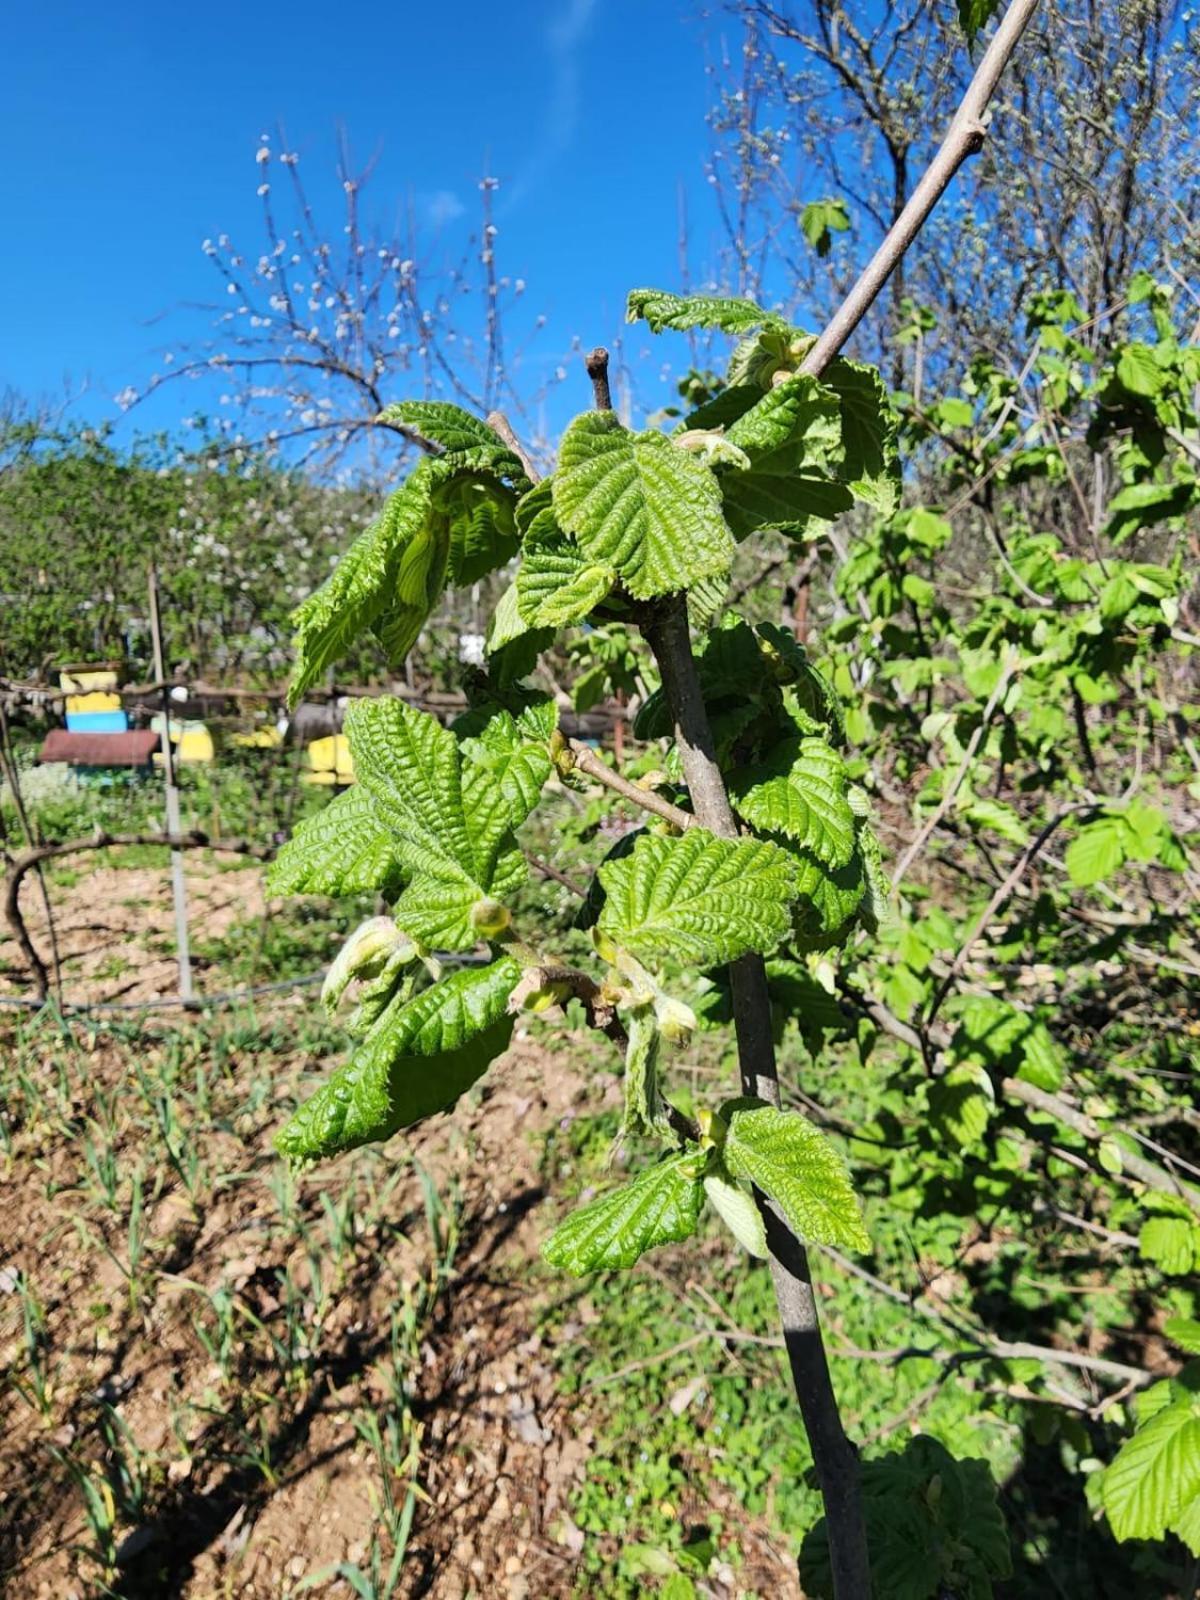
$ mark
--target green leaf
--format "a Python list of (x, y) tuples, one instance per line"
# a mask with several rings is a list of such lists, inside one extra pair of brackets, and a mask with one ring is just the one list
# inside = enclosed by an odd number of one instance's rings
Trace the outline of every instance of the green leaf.
[(492, 436), (491, 443), (423, 459), (389, 500), (377, 521), (354, 543), (325, 584), (296, 609), (296, 661), (289, 690), (290, 705), (369, 628), (375, 631), (393, 663), (399, 663), (411, 648), (444, 587), (447, 577), (467, 583), (507, 559), (515, 550), (515, 531), (509, 522), (514, 493), (507, 480), (525, 483), (518, 459)]
[(390, 834), (380, 821), (368, 793), (356, 787), (336, 797), (318, 813), (302, 822), (267, 869), (267, 887), (272, 894), (306, 893), (339, 896), (395, 888), (402, 876)]
[(815, 378), (803, 373), (793, 373), (776, 385), (728, 429), (726, 436), (729, 441), (749, 454), (757, 467), (768, 471), (771, 454), (786, 446), (803, 448), (790, 449), (785, 460), (776, 470), (794, 470), (807, 463), (824, 467), (836, 452), (841, 436), (841, 402)]
[(296, 659), (288, 692), (288, 705), (295, 705), (303, 694), (379, 617), (391, 600), (400, 556), (423, 529), (429, 509), (429, 482), (415, 473), (390, 499), (380, 517), (354, 542), (324, 585), (294, 611)]
[(1104, 816), (1083, 826), (1069, 844), (1064, 857), (1067, 870), (1072, 883), (1079, 887), (1085, 887), (1102, 881), (1118, 870), (1125, 860), (1124, 832), (1120, 817)]
[(694, 1150), (669, 1157), (644, 1171), (628, 1183), (605, 1194), (568, 1216), (541, 1248), (547, 1263), (579, 1276), (596, 1270), (630, 1268), (647, 1249), (688, 1238), (696, 1231), (705, 1194), (701, 1176), (706, 1159)]
[(959, 22), (969, 48), (973, 48), (978, 33), (987, 23), (998, 8), (1001, 0), (958, 0), (958, 12)]
[(865, 1252), (871, 1248), (845, 1162), (829, 1138), (798, 1112), (779, 1110), (761, 1101), (748, 1098), (731, 1101), (722, 1107), (721, 1116), (728, 1126), (722, 1155), (730, 1173), (753, 1184), (774, 1200), (794, 1231), (803, 1239)]
[(594, 562), (612, 566), (634, 598), (644, 599), (684, 589), (704, 578), (728, 571), (735, 546), (722, 516), (720, 488), (712, 471), (657, 431), (633, 435), (612, 412), (589, 412), (576, 419), (564, 433), (553, 491), (554, 507), (560, 521)]
[(1164, 1336), (1174, 1344), (1189, 1354), (1200, 1355), (1200, 1322), (1194, 1319), (1179, 1317), (1168, 1318), (1163, 1327)]
[(855, 919), (865, 908), (870, 885), (861, 847), (846, 866), (834, 869), (827, 868), (798, 846), (793, 858), (797, 868), (797, 902), (794, 908), (794, 935), (798, 948), (805, 951), (825, 949), (844, 941)]
[(715, 1172), (707, 1175), (703, 1180), (706, 1197), (738, 1243), (752, 1256), (759, 1259), (767, 1259), (768, 1251), (765, 1228), (760, 1211), (751, 1194), (725, 1176)]
[(1164, 373), (1156, 359), (1153, 351), (1147, 344), (1134, 342), (1121, 349), (1116, 362), (1116, 375), (1119, 383), (1128, 393), (1142, 397), (1151, 398), (1158, 394), (1163, 387)]
[(750, 456), (749, 470), (721, 474), (721, 487), (728, 523), (738, 540), (761, 528), (776, 527), (795, 535), (804, 532), (813, 518), (831, 520), (850, 507), (853, 497), (845, 485), (833, 481), (830, 467), (841, 441), (841, 408), (838, 399), (811, 377), (796, 372), (772, 389), (734, 423), (726, 437)]
[(982, 1065), (969, 1063), (951, 1069), (931, 1087), (929, 1095), (930, 1116), (933, 1127), (944, 1138), (963, 1148), (978, 1145), (983, 1138), (995, 1105), (995, 1096), (990, 1077)]
[(600, 931), (645, 964), (656, 967), (668, 960), (702, 967), (730, 961), (751, 950), (770, 952), (785, 938), (790, 925), (788, 910), (795, 879), (793, 866), (786, 852), (766, 841), (721, 839), (697, 826), (676, 838), (645, 834), (627, 857), (610, 860), (598, 871), (607, 896), (598, 923)]
[(346, 727), (359, 784), (371, 799), (380, 822), (390, 831), (396, 857), (412, 881), (395, 907), (396, 918), (406, 931), (428, 946), (453, 950), (470, 948), (479, 939), (473, 913), (483, 902), (502, 902), (525, 878), (524, 859), (512, 836), (513, 801), (479, 761), (464, 759), (456, 738), (433, 718), (393, 698), (356, 701), (347, 712)]
[(734, 771), (729, 780), (730, 799), (738, 813), (756, 829), (781, 833), (805, 847), (822, 864), (835, 869), (849, 864), (855, 852), (855, 820), (847, 799), (847, 777), (841, 756), (819, 737), (783, 740), (764, 763)]
[(667, 330), (685, 331), (698, 327), (713, 329), (729, 333), (744, 333), (765, 324), (778, 324), (783, 319), (762, 309), (751, 301), (699, 295), (681, 296), (655, 289), (636, 289), (628, 295), (626, 321), (645, 320), (655, 335)]
[(553, 768), (548, 743), (557, 725), (557, 709), (549, 695), (536, 695), (516, 716), (504, 706), (492, 706), (485, 717), (473, 712), (459, 719), (454, 728), (464, 758), (479, 765), (498, 786), (507, 805), (511, 827), (518, 827), (535, 808)]
[(1189, 1403), (1175, 1403), (1158, 1412), (1125, 1442), (1104, 1475), (1101, 1497), (1116, 1539), (1161, 1539), (1173, 1521), (1200, 1492), (1200, 1417)]
[(899, 504), (900, 480), (896, 422), (882, 378), (876, 368), (836, 358), (822, 374), (822, 383), (837, 393), (840, 399), (844, 460), (839, 474), (856, 496), (885, 515), (893, 514)]
[(804, 535), (815, 521), (832, 521), (850, 509), (855, 501), (851, 490), (845, 485), (822, 476), (788, 472), (775, 473), (753, 468), (748, 472), (724, 475), (721, 484), (725, 517), (731, 531), (739, 543), (752, 533), (768, 529), (777, 529), (794, 537)]
[(1200, 1242), (1200, 1231), (1188, 1218), (1168, 1216), (1153, 1216), (1146, 1220), (1139, 1232), (1139, 1252), (1143, 1258), (1155, 1262), (1166, 1275), (1183, 1276), (1191, 1272)]
[(507, 1013), (508, 998), (520, 977), (519, 964), (507, 957), (482, 968), (467, 968), (454, 973), (399, 1006), (390, 1007), (332, 1077), (298, 1109), (276, 1138), (277, 1148), (292, 1160), (310, 1160), (390, 1138), (395, 1132), (453, 1104), (507, 1046), (514, 1021)]
[(658, 1065), (661, 1047), (661, 1036), (653, 1005), (647, 1004), (631, 1008), (627, 1022), (628, 1044), (626, 1054), (624, 1087), (625, 1099), (624, 1132), (637, 1134), (654, 1132), (662, 1118), (662, 1106), (658, 1086)]
[(833, 233), (847, 231), (850, 225), (849, 214), (845, 201), (841, 199), (830, 199), (810, 202), (803, 208), (801, 215), (801, 227), (807, 241), (822, 259), (830, 254)]
[(1147, 482), (1130, 484), (1118, 491), (1108, 503), (1108, 522), (1104, 533), (1117, 545), (1135, 531), (1170, 518), (1184, 515), (1194, 502), (1196, 492), (1194, 483), (1184, 482), (1165, 484)]
[(378, 420), (381, 424), (397, 424), (412, 429), (418, 436), (441, 445), (450, 453), (482, 446), (492, 450), (508, 452), (508, 448), (489, 425), (456, 405), (440, 401), (407, 400), (390, 405), (380, 413)]
[(555, 540), (527, 545), (516, 579), (517, 605), (523, 620), (530, 626), (558, 628), (583, 620), (605, 599), (618, 580), (614, 566), (589, 560), (575, 543), (562, 536)]

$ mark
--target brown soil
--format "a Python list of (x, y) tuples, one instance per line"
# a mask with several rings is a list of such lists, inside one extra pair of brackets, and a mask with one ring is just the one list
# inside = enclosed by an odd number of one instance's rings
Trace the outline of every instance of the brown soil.
[[(241, 1350), (233, 1383), (212, 1364), (192, 1326), (203, 1290), (225, 1289), (268, 1330), (282, 1328), (278, 1273), (287, 1265), (302, 1283), (308, 1270), (298, 1228), (283, 1227), (270, 1187), (281, 1169), (268, 1143), (300, 1076), (323, 1068), (301, 1052), (269, 1059), (269, 1092), (246, 1109), (246, 1083), (262, 1081), (265, 1056), (225, 1059), (200, 1147), (211, 1171), (224, 1175), (195, 1209), (131, 1105), (136, 1067), (172, 1042), (169, 1018), (132, 1041), (80, 1028), (71, 1123), (18, 1124), (0, 1178), (0, 1206), (11, 1224), (0, 1236), (0, 1370), (20, 1368), (23, 1349), (16, 1274), (33, 1283), (45, 1307), (54, 1389), (47, 1417), (10, 1389), (0, 1397), (0, 1592), (48, 1600), (116, 1593), (132, 1600), (281, 1600), (306, 1576), (345, 1561), (366, 1563), (381, 1472), (350, 1417), (365, 1401), (387, 1415), (390, 1315), (429, 1273), (432, 1253), (419, 1180), (398, 1147), (326, 1165), (298, 1181), (299, 1217), (315, 1232), (322, 1222), (321, 1190), (337, 1199), (356, 1183), (377, 1202), (368, 1228), (351, 1246), (296, 1388), (284, 1390), (258, 1339)], [(458, 1192), (460, 1237), (452, 1274), (426, 1325), (410, 1393), (422, 1433), (419, 1501), (398, 1595), (523, 1600), (591, 1593), (579, 1576), (584, 1539), (568, 1508), (595, 1448), (595, 1403), (561, 1396), (538, 1314), (554, 1296), (577, 1293), (537, 1265), (537, 1247), (555, 1217), (538, 1170), (544, 1132), (597, 1100), (583, 1048), (548, 1054), (520, 1035), (505, 1062), (452, 1116), (433, 1119), (407, 1145), (444, 1195)], [(99, 1425), (106, 1400), (153, 1463), (149, 1513), (134, 1529), (123, 1523), (119, 1573), (108, 1592), (77, 1548), (88, 1537), (79, 1490), (54, 1452), (101, 1464), (108, 1459)], [(74, 985), (102, 987), (88, 940), (99, 921), (116, 940), (170, 937), (166, 874), (102, 869), (56, 897), (60, 937), (76, 962)], [(125, 1121), (117, 1145), (122, 1174), (146, 1160), (147, 1292), (134, 1308), (122, 1268), (127, 1204), (111, 1215), (82, 1193), (81, 1136), (104, 1095)], [(737, 1582), (707, 1579), (701, 1592), (720, 1600), (750, 1591), (796, 1600), (795, 1569), (762, 1527), (732, 1505), (720, 1508), (749, 1556)], [(257, 869), (221, 872), (189, 869), (196, 919), (208, 931), (262, 903)], [(254, 1423), (270, 1437), (271, 1479), (249, 1460), (228, 1427), (240, 1397), (254, 1396)], [(174, 974), (169, 956), (159, 972), (145, 967), (123, 999), (171, 992)], [(311, 993), (275, 999), (274, 1014), (284, 1019), (313, 1004)], [(208, 1421), (194, 1409), (182, 1442), (171, 1415), (210, 1402)], [(585, 1336), (590, 1304), (584, 1299), (571, 1336)], [(30, 1071), (51, 1075), (50, 1058), (33, 1051)], [(333, 1579), (303, 1593), (349, 1594)], [(92, 1232), (88, 1248), (73, 1217)]]

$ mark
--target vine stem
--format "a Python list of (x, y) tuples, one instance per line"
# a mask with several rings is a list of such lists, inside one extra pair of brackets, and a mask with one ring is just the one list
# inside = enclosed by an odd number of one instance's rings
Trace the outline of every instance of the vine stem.
[[(824, 1501), (835, 1592), (839, 1600), (865, 1600), (870, 1591), (869, 1561), (856, 1450), (845, 1434), (832, 1385), (806, 1252), (782, 1216), (758, 1193), (767, 1234), (770, 1269), (793, 1382)], [(721, 838), (737, 838), (739, 833), (717, 759), (690, 638), (685, 598), (673, 595), (643, 623), (643, 632), (658, 664), (663, 686), (676, 726), (676, 737), (693, 805), (702, 825)], [(765, 964), (761, 955), (751, 953), (730, 964), (734, 1017), (743, 1092), (779, 1108), (781, 1102)]]

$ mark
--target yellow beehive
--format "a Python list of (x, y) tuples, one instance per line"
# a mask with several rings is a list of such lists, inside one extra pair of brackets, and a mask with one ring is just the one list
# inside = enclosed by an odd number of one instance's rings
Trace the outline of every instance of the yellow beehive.
[(176, 745), (177, 760), (184, 763), (209, 763), (214, 760), (215, 752), (212, 736), (206, 725), (200, 722), (188, 722), (183, 724)]
[(282, 735), (278, 729), (272, 726), (265, 726), (246, 732), (239, 732), (232, 735), (230, 741), (233, 746), (245, 748), (276, 749), (282, 747)]
[(112, 691), (118, 686), (118, 673), (111, 669), (80, 669), (61, 672), (59, 678), (60, 688), (64, 694), (86, 694), (96, 691)]
[(347, 738), (340, 734), (315, 739), (308, 744), (306, 754), (311, 771), (305, 775), (305, 781), (324, 784), (334, 783), (343, 785), (354, 782), (354, 768)]
[(73, 713), (83, 713), (119, 711), (122, 706), (121, 697), (115, 693), (94, 691), (89, 693), (75, 694), (68, 694), (66, 700), (66, 711)]

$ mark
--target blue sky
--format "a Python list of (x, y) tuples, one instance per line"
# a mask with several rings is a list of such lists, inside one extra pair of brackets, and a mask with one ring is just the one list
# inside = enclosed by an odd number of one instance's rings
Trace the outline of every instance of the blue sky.
[[(167, 350), (206, 327), (188, 304), (213, 299), (219, 286), (200, 244), (223, 230), (255, 250), (260, 236), (255, 155), (261, 134), (282, 124), (319, 201), (334, 200), (332, 177), (338, 127), (344, 127), (359, 161), (379, 154), (365, 207), (386, 217), (411, 196), (430, 227), (441, 218), (449, 246), (468, 227), (478, 177), (488, 169), (502, 179), (499, 246), (504, 269), (527, 278), (530, 304), (550, 318), (541, 347), (560, 351), (576, 333), (587, 343), (610, 340), (618, 330), (625, 291), (635, 285), (677, 283), (677, 195), (684, 182), (697, 217), (704, 215), (705, 55), (713, 47), (688, 0), (519, 0), (507, 5), (362, 4), (341, 8), (304, 0), (246, 8), (119, 2), (107, 7), (62, 0), (58, 5), (10, 8), (0, 69), (0, 238), (0, 284), (5, 310), (0, 387), (57, 399), (70, 389), (78, 416), (113, 416), (116, 391), (145, 380)], [(181, 389), (169, 389), (134, 415), (139, 426), (169, 426), (196, 401)]]

